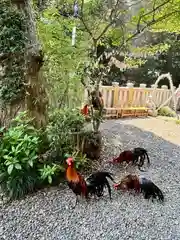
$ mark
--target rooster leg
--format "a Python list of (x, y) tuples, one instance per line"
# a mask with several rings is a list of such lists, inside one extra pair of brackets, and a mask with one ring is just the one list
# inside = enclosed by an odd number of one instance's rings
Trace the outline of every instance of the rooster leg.
[(143, 154), (140, 158), (140, 160), (138, 166), (139, 170), (143, 172), (144, 172), (146, 171), (141, 169), (141, 168), (144, 164), (145, 156)]
[(108, 189), (108, 193), (109, 193), (110, 200), (112, 200), (111, 195), (111, 188), (107, 179), (106, 179), (105, 183)]
[(78, 196), (76, 196), (76, 198), (75, 205), (71, 208), (75, 209), (76, 206), (79, 201)]

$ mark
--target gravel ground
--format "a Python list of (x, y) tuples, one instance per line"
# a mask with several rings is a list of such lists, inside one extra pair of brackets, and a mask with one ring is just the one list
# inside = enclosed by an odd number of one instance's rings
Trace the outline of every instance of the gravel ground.
[[(104, 143), (106, 147), (103, 149), (101, 169), (111, 170), (114, 174), (116, 179), (122, 177), (125, 173), (121, 167), (109, 166), (106, 161), (117, 155), (122, 150), (141, 146), (148, 149), (150, 158), (152, 163), (150, 169), (144, 175), (149, 177), (164, 191), (166, 199), (164, 205), (157, 202), (153, 203), (142, 198), (142, 196), (135, 196), (128, 194), (122, 194), (113, 191), (113, 201), (109, 200), (107, 195), (98, 201), (92, 199), (90, 205), (83, 201), (73, 210), (68, 208), (74, 204), (75, 199), (71, 191), (64, 186), (46, 191), (39, 192), (20, 201), (15, 201), (12, 203), (1, 207), (0, 212), (0, 239), (12, 240), (31, 239), (44, 239), (49, 240), (53, 239), (72, 240), (117, 240), (152, 240), (180, 240), (180, 206), (179, 202), (180, 194), (180, 163), (179, 158), (180, 146), (177, 144), (180, 143), (180, 127), (173, 123), (167, 122), (161, 119), (151, 119), (109, 120), (102, 124), (102, 130), (104, 137)], [(134, 168), (130, 168), (126, 171), (133, 172), (139, 172)]]

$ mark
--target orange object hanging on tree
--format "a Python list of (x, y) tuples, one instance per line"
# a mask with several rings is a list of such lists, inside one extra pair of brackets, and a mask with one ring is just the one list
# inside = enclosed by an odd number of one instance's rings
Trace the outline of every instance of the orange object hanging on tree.
[[(95, 110), (99, 110), (104, 107), (104, 103), (102, 95), (102, 94), (99, 90), (99, 94), (98, 98), (96, 95), (96, 91), (92, 91), (91, 93), (92, 99), (92, 105)], [(85, 104), (85, 106), (80, 110), (81, 112), (81, 114), (85, 115), (83, 116), (88, 116), (89, 114), (89, 104)]]
[(89, 114), (88, 105), (87, 103), (81, 110), (81, 114), (82, 114), (86, 116)]

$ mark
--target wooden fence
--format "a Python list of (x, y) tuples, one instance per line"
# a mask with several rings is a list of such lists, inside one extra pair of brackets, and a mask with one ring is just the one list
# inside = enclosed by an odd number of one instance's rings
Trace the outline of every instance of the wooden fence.
[[(147, 89), (145, 84), (140, 84), (140, 87), (133, 87), (133, 83), (129, 83), (128, 82), (127, 87), (119, 87), (118, 83), (114, 82), (112, 86), (100, 86), (100, 89), (103, 95), (104, 102), (105, 108), (115, 108), (136, 107), (145, 107), (147, 102), (148, 95), (152, 95), (152, 99), (156, 105), (158, 107), (166, 101), (172, 94), (171, 95), (171, 90), (165, 85), (164, 85), (160, 88), (156, 88), (154, 91), (154, 85), (150, 86), (152, 87)], [(173, 107), (173, 101), (171, 100), (167, 105), (171, 107)], [(178, 108), (180, 108), (180, 101), (178, 101)], [(87, 93), (84, 94), (87, 96)]]

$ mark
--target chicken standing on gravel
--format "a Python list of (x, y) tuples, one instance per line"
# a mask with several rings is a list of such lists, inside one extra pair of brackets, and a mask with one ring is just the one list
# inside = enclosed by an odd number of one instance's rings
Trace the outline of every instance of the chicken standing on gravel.
[(111, 188), (108, 181), (106, 177), (110, 178), (113, 182), (115, 182), (114, 181), (111, 175), (113, 175), (111, 173), (102, 171), (96, 172), (92, 174), (85, 180), (83, 176), (81, 176), (81, 174), (76, 171), (73, 158), (69, 157), (66, 161), (68, 165), (68, 167), (66, 171), (66, 178), (68, 182), (68, 185), (76, 195), (76, 202), (74, 207), (74, 209), (78, 201), (78, 197), (79, 195), (85, 197), (87, 200), (89, 196), (89, 195), (93, 195), (99, 197), (103, 196), (105, 185), (108, 189), (108, 190), (110, 198), (111, 200)]

